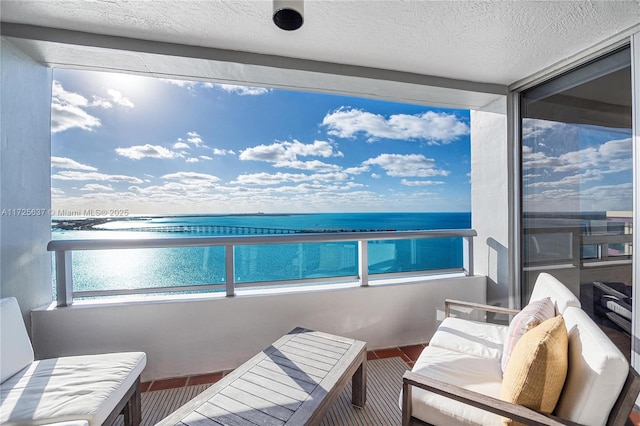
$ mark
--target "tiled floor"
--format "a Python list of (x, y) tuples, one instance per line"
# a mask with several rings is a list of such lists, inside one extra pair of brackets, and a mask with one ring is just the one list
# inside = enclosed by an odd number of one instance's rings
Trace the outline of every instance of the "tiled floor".
[[(141, 383), (142, 392), (153, 391), (176, 388), (195, 385), (214, 383), (221, 379), (227, 372), (219, 372), (208, 374), (184, 377), (165, 379)], [(422, 350), (427, 345), (420, 344), (409, 346), (369, 351), (367, 355), (368, 360), (396, 357), (400, 357), (408, 364), (408, 368), (411, 368)]]

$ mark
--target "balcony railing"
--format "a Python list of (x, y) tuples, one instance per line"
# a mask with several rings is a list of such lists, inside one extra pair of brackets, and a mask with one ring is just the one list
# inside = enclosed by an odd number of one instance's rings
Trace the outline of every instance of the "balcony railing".
[[(202, 291), (225, 291), (228, 297), (234, 296), (238, 287), (302, 284), (354, 281), (365, 287), (369, 285), (370, 274), (378, 278), (385, 278), (451, 272), (462, 272), (468, 275), (473, 275), (473, 239), (477, 234), (475, 230), (468, 229), (462, 230), (408, 231), (348, 232), (313, 233), (273, 235), (211, 236), (203, 236), (174, 238), (66, 240), (54, 240), (49, 242), (47, 250), (55, 253), (57, 306), (62, 307), (72, 305), (74, 296), (79, 297)], [(118, 289), (74, 292), (72, 256), (73, 251), (137, 249), (182, 248), (189, 247), (224, 247), (224, 284), (182, 285), (128, 289)], [(235, 273), (236, 259), (235, 247), (252, 245), (259, 246), (282, 244), (336, 243), (337, 242), (357, 242), (357, 255), (354, 260), (357, 274), (350, 276), (335, 276), (268, 281), (238, 281)], [(460, 238), (462, 242), (462, 267), (444, 269), (379, 273), (371, 274), (369, 260), (369, 242), (375, 241), (435, 239)]]
[(633, 248), (632, 244), (633, 236), (630, 232), (622, 234), (609, 232), (606, 227), (598, 227), (592, 228), (590, 233), (585, 234), (581, 228), (577, 227), (548, 227), (526, 228), (525, 233), (525, 268), (539, 269), (551, 266), (562, 266), (578, 268), (589, 268), (624, 265), (631, 265)]

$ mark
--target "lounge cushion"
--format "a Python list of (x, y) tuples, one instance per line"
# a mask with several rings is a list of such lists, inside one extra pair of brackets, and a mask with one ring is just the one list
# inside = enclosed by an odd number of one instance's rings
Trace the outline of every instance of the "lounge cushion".
[(129, 389), (134, 384), (146, 365), (146, 355), (141, 352), (120, 353), (64, 357), (36, 361), (0, 385), (0, 421), (3, 425), (34, 424), (34, 425), (75, 420), (87, 420), (90, 425), (101, 425)]
[(507, 332), (508, 326), (503, 325), (479, 322), (456, 318), (452, 317), (448, 317), (441, 323), (436, 332), (429, 342), (429, 346), (438, 347), (479, 357), (499, 360), (502, 358), (503, 344)]
[(574, 294), (560, 281), (548, 273), (540, 273), (536, 280), (529, 302), (542, 299), (546, 297), (550, 297), (556, 308), (556, 314), (563, 314), (567, 307), (581, 307), (581, 305), (578, 297)]
[(34, 361), (34, 353), (22, 317), (17, 300), (12, 297), (0, 299), (0, 335), (2, 338), (2, 344), (0, 344), (0, 383), (17, 373), (29, 365)]
[(555, 317), (555, 310), (554, 305), (550, 298), (546, 297), (538, 300), (532, 301), (519, 312), (511, 321), (508, 327), (508, 331), (504, 340), (501, 365), (503, 373), (505, 371), (512, 352), (519, 339), (528, 331), (532, 329), (548, 319)]
[[(437, 347), (427, 346), (422, 352), (415, 364), (412, 371), (418, 374), (455, 385), (496, 398), (500, 397), (502, 376), (499, 359), (477, 357)], [(433, 393), (414, 387), (412, 393), (413, 416), (433, 425), (445, 425), (449, 426), (475, 424), (488, 426), (502, 424), (502, 417)]]
[(568, 339), (563, 316), (559, 315), (546, 321), (524, 334), (515, 346), (503, 377), (501, 396), (503, 400), (549, 414), (553, 412), (562, 391), (568, 368)]
[(563, 315), (568, 334), (569, 344), (569, 368), (564, 388), (556, 409), (555, 414), (563, 418), (585, 425), (601, 425), (605, 424), (609, 414), (621, 390), (628, 373), (629, 364), (623, 354), (583, 310), (576, 308), (567, 308)]

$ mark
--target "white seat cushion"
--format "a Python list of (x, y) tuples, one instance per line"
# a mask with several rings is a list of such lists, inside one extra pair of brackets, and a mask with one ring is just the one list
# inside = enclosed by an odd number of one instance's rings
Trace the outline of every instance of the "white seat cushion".
[(14, 424), (42, 424), (75, 420), (87, 420), (90, 425), (101, 425), (143, 371), (146, 364), (146, 355), (141, 352), (119, 353), (63, 357), (36, 361), (0, 385), (0, 423), (9, 425)]
[[(437, 347), (428, 346), (423, 351), (414, 365), (412, 371), (418, 374), (455, 385), (496, 398), (500, 398), (502, 375), (500, 364), (500, 358), (485, 358), (473, 356)], [(502, 417), (433, 393), (414, 387), (412, 391), (412, 416), (434, 425), (466, 425), (470, 424), (483, 425), (502, 425)]]
[(580, 309), (581, 305), (578, 297), (574, 294), (560, 281), (548, 273), (540, 273), (536, 280), (529, 302), (538, 300), (549, 297), (554, 304), (556, 309), (556, 314), (563, 314), (567, 307), (576, 307)]
[(584, 311), (578, 308), (570, 307), (565, 310), (563, 316), (568, 333), (569, 343), (569, 367), (567, 376), (560, 399), (556, 407), (555, 414), (563, 418), (585, 425), (601, 425), (605, 423), (627, 377), (629, 365), (625, 357), (620, 351), (596, 324), (592, 321)]
[(429, 346), (442, 348), (466, 354), (484, 358), (501, 360), (505, 338), (507, 334), (508, 326), (467, 320), (451, 317), (447, 317), (439, 326), (436, 332), (430, 341)]
[(0, 384), (29, 365), (34, 361), (34, 354), (31, 343), (26, 330), (18, 303), (14, 297), (0, 299)]

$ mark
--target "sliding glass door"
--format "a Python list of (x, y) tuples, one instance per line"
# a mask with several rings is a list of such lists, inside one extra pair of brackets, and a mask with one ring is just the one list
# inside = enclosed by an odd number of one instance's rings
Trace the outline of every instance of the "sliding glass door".
[(522, 297), (525, 302), (539, 273), (548, 272), (564, 282), (581, 300), (583, 307), (620, 346), (624, 353), (630, 354), (632, 223), (632, 103), (630, 57), (630, 48), (624, 48), (524, 92), (522, 98), (521, 144), (522, 232)]

